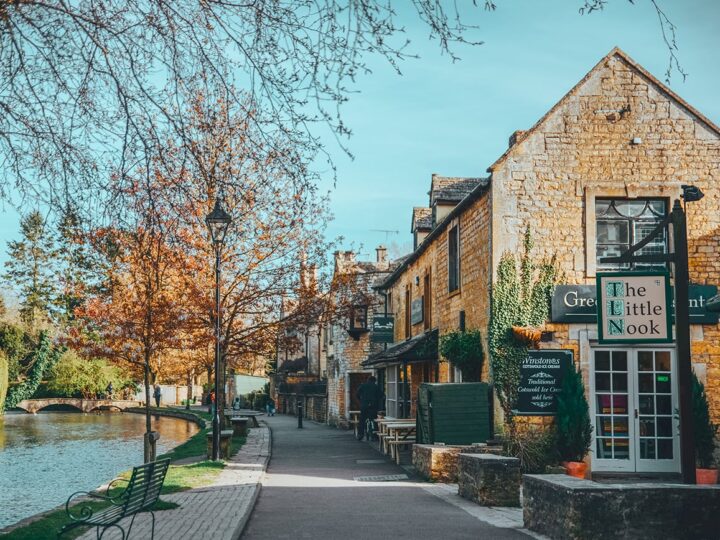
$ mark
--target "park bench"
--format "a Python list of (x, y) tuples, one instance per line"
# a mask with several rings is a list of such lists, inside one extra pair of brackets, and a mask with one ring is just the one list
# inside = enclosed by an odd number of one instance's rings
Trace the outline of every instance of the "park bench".
[[(157, 501), (170, 463), (168, 458), (133, 468), (130, 480), (118, 479), (110, 483), (105, 496), (94, 493), (80, 491), (71, 495), (66, 502), (66, 512), (72, 522), (64, 526), (58, 533), (58, 538), (68, 531), (80, 526), (89, 526), (97, 528), (97, 535), (99, 539), (109, 527), (120, 529), (123, 540), (129, 537), (136, 514), (142, 511), (149, 511), (152, 518), (151, 538), (154, 538), (155, 514), (150, 510)], [(70, 507), (71, 500), (80, 495), (88, 497), (92, 500), (99, 500), (109, 502), (111, 506), (96, 511), (89, 506), (80, 504), (77, 509), (77, 514), (71, 511), (76, 509)], [(127, 482), (127, 486), (117, 495), (109, 496), (114, 483), (119, 481)], [(132, 516), (127, 532), (119, 525), (121, 519)]]

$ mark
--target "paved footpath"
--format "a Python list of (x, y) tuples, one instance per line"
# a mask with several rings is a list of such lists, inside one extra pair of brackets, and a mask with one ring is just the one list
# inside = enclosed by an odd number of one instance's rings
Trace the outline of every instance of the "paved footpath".
[[(203, 538), (210, 537), (214, 540), (233, 540), (238, 538), (247, 521), (259, 491), (259, 482), (269, 458), (270, 442), (270, 433), (267, 427), (251, 428), (246, 442), (240, 450), (228, 463), (212, 486), (161, 496), (163, 500), (177, 503), (181, 506), (175, 509), (155, 512), (155, 540), (178, 540), (184, 538)], [(151, 519), (148, 513), (137, 515), (129, 538), (138, 539), (151, 539)], [(113, 540), (122, 536), (116, 529), (111, 528), (103, 535), (103, 539)], [(96, 540), (96, 533), (93, 529), (79, 538), (83, 540)], [(127, 518), (121, 521), (121, 525), (126, 529), (131, 519)]]
[(272, 458), (262, 482), (261, 493), (242, 538), (246, 540), (281, 540), (286, 539), (345, 540), (390, 538), (395, 539), (529, 539), (527, 535), (513, 527), (520, 526), (517, 520), (509, 519), (500, 527), (491, 525), (462, 505), (452, 502), (452, 495), (444, 488), (433, 490), (432, 485), (411, 480), (386, 482), (366, 477), (405, 475), (406, 471), (384, 457), (368, 444), (356, 441), (351, 433), (308, 422), (302, 430), (298, 429), (295, 417), (277, 416), (266, 419), (272, 430)]

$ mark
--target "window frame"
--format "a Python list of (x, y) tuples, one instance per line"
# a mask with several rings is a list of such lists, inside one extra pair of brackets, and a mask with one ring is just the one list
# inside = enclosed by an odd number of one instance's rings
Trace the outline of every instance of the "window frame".
[[(627, 249), (641, 241), (637, 236), (636, 226), (643, 223), (651, 224), (654, 229), (668, 214), (669, 208), (669, 200), (665, 197), (649, 196), (631, 197), (596, 196), (593, 201), (595, 232), (594, 236), (595, 260), (595, 269), (605, 271), (630, 271), (660, 267), (667, 268), (667, 263), (612, 263), (600, 264), (597, 253), (599, 246), (626, 246)], [(629, 202), (645, 203), (645, 207), (641, 213), (645, 213), (648, 204), (652, 202), (661, 202), (664, 206), (664, 214), (658, 217), (651, 208), (654, 219), (637, 216), (625, 215), (616, 209), (617, 217), (609, 216), (598, 216), (597, 211), (597, 204), (603, 201), (608, 203), (608, 208), (615, 207), (616, 203)], [(627, 224), (627, 242), (599, 242), (598, 235), (600, 222), (614, 222)], [(669, 232), (666, 227), (664, 233), (663, 253), (668, 253), (670, 249)]]
[(461, 275), (460, 252), (460, 225), (458, 221), (450, 225), (447, 235), (448, 251), (448, 293), (453, 294), (460, 290)]

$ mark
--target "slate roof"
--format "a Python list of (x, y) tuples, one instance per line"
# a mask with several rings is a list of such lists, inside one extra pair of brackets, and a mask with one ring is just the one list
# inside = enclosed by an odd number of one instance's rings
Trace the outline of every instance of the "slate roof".
[(432, 229), (432, 212), (431, 208), (425, 207), (414, 207), (412, 217), (411, 232), (415, 232), (417, 230), (426, 230), (428, 231)]
[(385, 350), (370, 356), (361, 364), (366, 367), (383, 363), (393, 363), (402, 362), (406, 363), (430, 361), (437, 361), (439, 357), (438, 352), (438, 330), (436, 329), (415, 336), (407, 340), (392, 346)]
[(458, 203), (475, 189), (479, 185), (489, 183), (489, 178), (471, 177), (444, 177), (433, 173), (432, 177), (430, 193), (430, 206), (439, 201), (445, 202)]

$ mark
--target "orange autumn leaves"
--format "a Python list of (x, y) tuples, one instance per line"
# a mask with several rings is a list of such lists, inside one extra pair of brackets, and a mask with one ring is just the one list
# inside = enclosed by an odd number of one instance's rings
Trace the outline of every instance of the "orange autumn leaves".
[[(277, 341), (281, 301), (289, 295), (296, 295), (300, 259), (319, 265), (329, 251), (322, 234), (328, 218), (326, 198), (318, 194), (315, 180), (305, 166), (308, 156), (299, 155), (280, 136), (259, 133), (251, 127), (246, 110), (232, 115), (221, 100), (212, 101), (198, 95), (185, 120), (192, 126), (190, 139), (169, 142), (166, 151), (152, 162), (150, 171), (140, 170), (135, 178), (117, 178), (125, 210), (122, 221), (92, 233), (91, 244), (105, 246), (104, 286), (76, 312), (84, 326), (75, 333), (76, 342), (90, 353), (140, 366), (146, 362), (161, 381), (185, 381), (188, 374), (201, 372), (212, 363), (214, 312), (214, 256), (204, 219), (218, 195), (234, 219), (227, 235), (221, 261), (222, 355), (228, 367), (251, 372), (273, 355)], [(176, 157), (191, 154), (191, 160)]]

